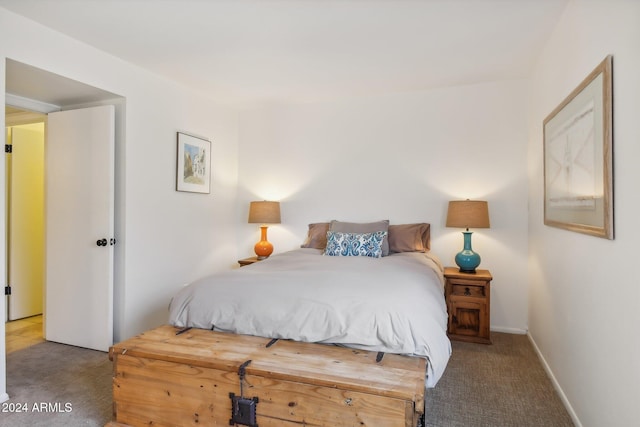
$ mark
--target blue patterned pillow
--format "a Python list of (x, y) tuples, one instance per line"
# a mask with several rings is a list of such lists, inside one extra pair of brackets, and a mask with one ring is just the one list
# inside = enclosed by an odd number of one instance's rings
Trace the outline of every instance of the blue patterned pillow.
[(327, 231), (327, 245), (325, 251), (325, 255), (334, 256), (364, 256), (378, 258), (382, 257), (382, 244), (384, 239), (387, 235), (387, 231), (381, 231), (369, 233), (349, 233), (343, 232)]

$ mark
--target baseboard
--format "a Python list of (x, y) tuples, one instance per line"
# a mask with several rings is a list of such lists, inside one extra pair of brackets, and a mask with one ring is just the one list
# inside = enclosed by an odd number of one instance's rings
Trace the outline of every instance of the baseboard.
[(527, 332), (527, 335), (534, 349), (546, 372), (549, 377), (563, 404), (567, 410), (572, 420), (576, 427), (583, 427), (577, 415), (573, 409), (570, 403), (557, 380), (548, 364), (542, 354), (531, 334)]
[(8, 400), (9, 400), (9, 395), (7, 393), (4, 393), (0, 394), (0, 403), (4, 402)]
[(490, 328), (492, 332), (498, 332), (505, 333), (522, 335), (527, 334), (528, 331), (523, 329), (513, 328), (501, 327), (491, 326), (491, 328)]

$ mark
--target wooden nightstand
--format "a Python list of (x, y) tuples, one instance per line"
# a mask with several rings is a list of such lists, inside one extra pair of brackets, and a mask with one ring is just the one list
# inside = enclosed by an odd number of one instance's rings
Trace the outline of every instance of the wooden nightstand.
[(490, 285), (493, 275), (487, 270), (477, 270), (475, 274), (461, 273), (457, 267), (446, 267), (444, 272), (445, 280), (445, 297), (449, 316), (447, 332), (451, 339), (463, 341), (491, 344), (490, 333)]
[(262, 260), (259, 260), (257, 256), (255, 256), (253, 257), (246, 258), (244, 259), (238, 260), (238, 262), (240, 266), (241, 267), (253, 264), (253, 263), (261, 261)]

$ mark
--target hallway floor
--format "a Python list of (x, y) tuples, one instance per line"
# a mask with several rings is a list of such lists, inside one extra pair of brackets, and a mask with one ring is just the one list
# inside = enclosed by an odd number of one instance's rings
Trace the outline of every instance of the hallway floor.
[(33, 345), (44, 341), (43, 334), (43, 324), (42, 315), (35, 316), (8, 322), (5, 324), (6, 334), (6, 353), (8, 354), (14, 351), (20, 350)]

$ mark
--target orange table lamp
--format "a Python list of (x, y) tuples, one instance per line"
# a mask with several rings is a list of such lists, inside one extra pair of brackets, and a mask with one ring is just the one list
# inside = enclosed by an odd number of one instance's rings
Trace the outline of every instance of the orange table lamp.
[(280, 206), (279, 202), (269, 201), (254, 201), (250, 203), (248, 223), (257, 223), (261, 224), (261, 239), (254, 247), (255, 252), (259, 259), (264, 259), (269, 257), (273, 251), (273, 246), (267, 239), (267, 224), (277, 224), (281, 223)]

